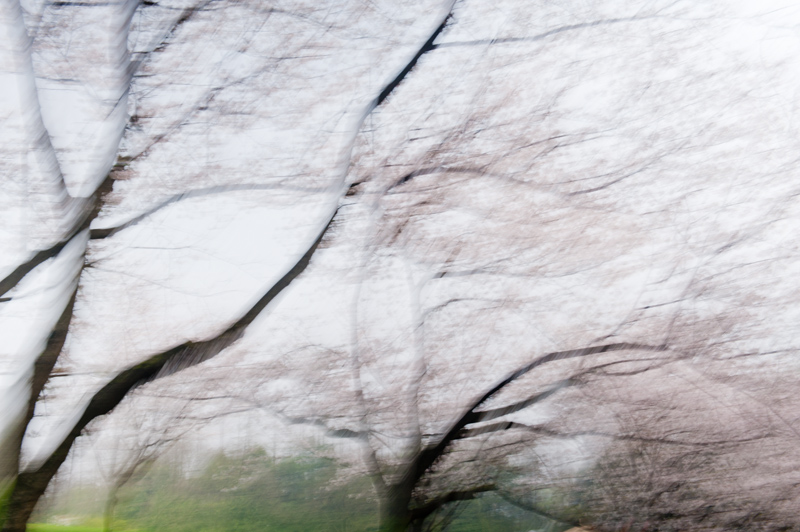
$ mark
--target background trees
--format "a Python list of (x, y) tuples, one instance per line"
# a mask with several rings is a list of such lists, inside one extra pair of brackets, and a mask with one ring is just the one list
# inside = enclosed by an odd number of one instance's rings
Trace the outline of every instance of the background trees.
[[(261, 389), (264, 404), (279, 404), (289, 420), (324, 422), (332, 435), (364, 434), (381, 470), (394, 475), (426, 445), (442, 437), (473, 400), (509, 372), (544, 353), (619, 341), (669, 347), (656, 354), (585, 358), (538, 373), (497, 407), (514, 404), (568, 379), (570, 384), (530, 411), (509, 412), (507, 430), (486, 432), (483, 445), (451, 452), (452, 468), (480, 486), (494, 483), (498, 470), (464, 472), (459, 463), (491, 465), (487, 448), (497, 447), (499, 465), (535, 464), (548, 475), (505, 487), (556, 490), (559, 476), (575, 476), (574, 460), (588, 467), (603, 448), (633, 442), (660, 447), (663, 458), (603, 477), (612, 485), (648, 466), (654, 484), (630, 493), (655, 498), (650, 512), (600, 524), (656, 527), (660, 519), (707, 529), (788, 526), (795, 493), (782, 478), (790, 459), (796, 408), (779, 375), (794, 364), (792, 327), (782, 319), (794, 307), (791, 280), (796, 247), (780, 234), (794, 223), (796, 207), (786, 179), (793, 173), (791, 127), (783, 119), (793, 60), (767, 50), (766, 36), (796, 46), (768, 15), (700, 13), (682, 4), (638, 6), (539, 6), (528, 13), (511, 2), (490, 8), (466, 2), (457, 4), (451, 22), (410, 76), (372, 117), (354, 152), (356, 181), (330, 239), (301, 286), (281, 303), (282, 315), (265, 336), (290, 355), (276, 361), (269, 375), (289, 368), (285, 382)], [(421, 506), (459, 484), (442, 481), (416, 491)], [(327, 305), (348, 335), (317, 330), (330, 323)], [(714, 458), (700, 468), (679, 458), (703, 452)], [(784, 458), (769, 465), (758, 457), (765, 446)], [(635, 415), (651, 421), (632, 430), (619, 422)], [(328, 302), (336, 275), (345, 281), (333, 304)], [(528, 502), (557, 503), (555, 496), (525, 496)], [(756, 507), (769, 508), (770, 518), (755, 524)], [(249, 357), (262, 353), (254, 336)], [(757, 40), (729, 46), (747, 34)], [(621, 513), (643, 507), (629, 501)], [(349, 409), (342, 390), (351, 391)]]
[[(218, 356), (195, 369), (288, 420), (321, 424), (332, 436), (358, 436), (378, 490), (391, 490), (425, 449), (435, 448), (482, 395), (506, 375), (548, 354), (626, 343), (648, 348), (572, 357), (536, 368), (485, 406), (499, 416), (456, 428), (471, 436), (423, 468), (432, 478), (403, 488), (401, 526), (411, 521), (408, 511), (476, 487), (497, 488), (503, 471), (529, 467), (528, 484), (519, 478), (502, 487), (505, 494), (555, 482), (568, 469), (552, 466), (552, 449), (584, 448), (583, 467), (615, 441), (660, 443), (670, 449), (702, 447), (727, 462), (723, 481), (706, 479), (696, 498), (754, 500), (753, 508), (771, 508), (767, 528), (791, 521), (796, 404), (793, 395), (796, 226), (794, 94), (797, 39), (790, 29), (796, 9), (732, 4), (520, 2), (465, 2), (453, 4), (186, 3), (4, 5), (12, 45), (4, 53), (4, 73), (17, 98), (7, 107), (9, 148), (4, 174), (27, 179), (7, 193), (8, 261), (3, 308), (9, 360), (8, 402), (20, 413), (9, 427), (7, 448), (17, 450), (26, 424), (25, 469), (38, 472), (51, 456), (51, 476), (86, 422), (112, 408), (135, 384)], [(689, 512), (695, 526), (724, 527), (739, 518), (720, 506), (715, 519)], [(77, 38), (99, 23), (107, 32), (101, 41)], [(651, 421), (627, 430), (619, 421), (643, 414)], [(661, 478), (679, 478), (683, 472), (669, 459)], [(33, 408), (48, 377), (46, 407)], [(294, 289), (271, 304), (267, 319), (261, 312), (291, 282)], [(17, 470), (15, 457), (4, 466), (9, 477)], [(29, 331), (14, 330), (21, 316)], [(768, 448), (770, 459), (753, 458)]]

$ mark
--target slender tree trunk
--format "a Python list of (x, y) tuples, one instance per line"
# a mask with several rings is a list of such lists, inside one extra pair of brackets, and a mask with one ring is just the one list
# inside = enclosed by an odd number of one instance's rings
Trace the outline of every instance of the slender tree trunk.
[(110, 532), (115, 509), (118, 502), (117, 494), (117, 490), (116, 486), (111, 488), (111, 490), (107, 498), (104, 510), (103, 527), (103, 532)]

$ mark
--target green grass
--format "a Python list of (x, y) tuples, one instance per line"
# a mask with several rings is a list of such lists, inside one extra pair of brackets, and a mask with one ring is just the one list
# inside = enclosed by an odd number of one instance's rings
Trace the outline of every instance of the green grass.
[[(352, 478), (345, 482), (335, 480), (339, 466), (335, 461), (312, 456), (278, 459), (272, 458), (262, 449), (253, 449), (246, 453), (233, 455), (217, 454), (198, 475), (187, 476), (179, 462), (158, 464), (145, 476), (126, 486), (119, 494), (119, 502), (112, 527), (114, 531), (125, 532), (335, 532), (376, 532), (378, 523), (378, 507), (370, 480), (365, 477)], [(452, 532), (520, 532), (545, 529), (555, 531), (566, 528), (512, 506), (495, 494), (489, 493), (461, 505), (448, 530)], [(98, 489), (80, 488), (60, 503), (44, 509), (34, 519), (41, 521), (55, 520), (57, 516), (73, 515), (75, 525), (30, 524), (29, 532), (102, 532), (99, 512), (106, 493)]]
[[(78, 525), (62, 525), (43, 523), (29, 523), (27, 526), (27, 532), (102, 532), (103, 528), (98, 526)], [(117, 523), (113, 526), (112, 531), (117, 532), (144, 532), (139, 529), (134, 529), (126, 528)]]
[(75, 525), (61, 525), (39, 523), (27, 524), (27, 532), (102, 532), (102, 527), (98, 527)]
[[(94, 517), (86, 519), (81, 519), (82, 524), (66, 525), (62, 525), (47, 523), (29, 523), (27, 526), (27, 532), (103, 532), (103, 528), (98, 524), (102, 522), (100, 517)], [(141, 529), (133, 527), (129, 524), (121, 520), (117, 520), (112, 525), (112, 532), (146, 532)]]

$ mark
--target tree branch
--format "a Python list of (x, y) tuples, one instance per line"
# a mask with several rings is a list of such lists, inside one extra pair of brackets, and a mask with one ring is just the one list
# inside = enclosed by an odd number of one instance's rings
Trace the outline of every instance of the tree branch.
[(231, 184), (231, 185), (207, 187), (188, 191), (171, 196), (144, 212), (126, 222), (116, 226), (104, 228), (90, 229), (90, 239), (103, 239), (111, 236), (116, 233), (139, 223), (143, 220), (164, 208), (172, 204), (186, 199), (230, 192), (245, 191), (266, 190), (278, 188), (290, 188), (272, 184)]
[[(67, 244), (71, 239), (73, 235), (70, 235), (70, 237), (57, 243), (48, 249), (39, 251), (30, 259), (26, 262), (20, 265), (8, 275), (0, 281), (0, 297), (13, 288), (29, 273), (38, 266), (47, 260), (56, 256)], [(2, 301), (7, 301), (11, 298), (3, 298)]]
[(558, 438), (574, 438), (582, 436), (593, 436), (607, 438), (622, 441), (632, 441), (646, 443), (654, 443), (668, 445), (703, 447), (715, 445), (722, 445), (748, 443), (766, 438), (770, 434), (765, 434), (748, 438), (733, 440), (689, 441), (674, 440), (666, 438), (654, 438), (638, 436), (631, 434), (617, 434), (601, 431), (588, 430), (573, 432), (562, 432), (553, 429), (544, 424), (540, 425), (529, 425), (517, 422), (508, 421), (490, 424), (472, 429), (463, 429), (460, 438), (464, 439), (490, 433), (516, 429)]
[(569, 378), (561, 381), (552, 387), (545, 391), (513, 404), (494, 409), (488, 410), (475, 411), (476, 417), (474, 423), (487, 421), (513, 413), (517, 412), (544, 400), (548, 398), (560, 390), (571, 385), (580, 382), (575, 378)]
[[(88, 228), (91, 222), (98, 214), (102, 205), (102, 199), (111, 189), (114, 180), (109, 175), (96, 189), (90, 205), (85, 205), (81, 214), (74, 222), (73, 226), (65, 238), (47, 249), (39, 251), (30, 259), (21, 265), (0, 281), (0, 296), (2, 296), (17, 285), (23, 278), (37, 267), (49, 259), (58, 255), (69, 242), (84, 230)], [(8, 301), (12, 298), (0, 298), (0, 302)], [(78, 199), (73, 201), (82, 201)]]
[(308, 250), (288, 272), (265, 293), (243, 316), (227, 329), (215, 337), (201, 342), (188, 342), (152, 356), (146, 360), (121, 372), (93, 395), (82, 415), (56, 449), (37, 468), (20, 473), (13, 493), (9, 502), (9, 511), (13, 511), (26, 521), (36, 501), (41, 497), (50, 481), (66, 458), (74, 442), (89, 422), (98, 417), (106, 414), (116, 407), (133, 388), (147, 381), (167, 375), (197, 364), (214, 356), (238, 340), (246, 328), (274, 298), (305, 270), (322, 239), (330, 227), (335, 213)]
[(442, 456), (451, 442), (455, 440), (467, 425), (478, 421), (480, 414), (477, 410), (480, 406), (507, 386), (529, 372), (538, 367), (550, 362), (588, 356), (622, 350), (636, 350), (663, 351), (667, 349), (664, 345), (657, 346), (629, 343), (616, 343), (571, 350), (554, 352), (547, 354), (520, 368), (510, 374), (482, 395), (452, 424), (450, 429), (440, 440), (437, 444), (428, 447), (420, 454), (409, 472), (416, 482)]
[[(595, 366), (575, 374), (570, 377), (559, 382), (549, 389), (534, 395), (524, 400), (502, 407), (489, 410), (483, 410), (475, 411), (477, 418), (471, 423), (478, 423), (487, 421), (510, 414), (517, 412), (544, 400), (548, 398), (563, 388), (582, 383), (582, 377), (598, 372), (603, 369), (616, 365), (635, 362), (648, 362), (656, 359), (650, 358), (639, 358), (639, 359), (615, 361)], [(611, 374), (614, 376), (627, 376), (636, 375), (648, 370), (653, 369), (651, 365), (644, 369), (638, 369), (626, 372), (619, 372)]]
[(438, 44), (433, 46), (434, 49), (447, 47), (485, 45), (508, 44), (522, 42), (535, 42), (560, 33), (605, 25), (644, 20), (653, 17), (641, 16), (605, 19), (588, 22), (561, 26), (537, 35), (526, 37), (512, 37), (476, 40), (470, 41), (455, 41)]
[(420, 57), (426, 53), (435, 49), (434, 41), (444, 29), (451, 16), (452, 5), (446, 17), (433, 33), (399, 74), (389, 83), (385, 87), (379, 94), (375, 101), (374, 106), (380, 106), (383, 102), (391, 93), (403, 80), (409, 72), (413, 69)]

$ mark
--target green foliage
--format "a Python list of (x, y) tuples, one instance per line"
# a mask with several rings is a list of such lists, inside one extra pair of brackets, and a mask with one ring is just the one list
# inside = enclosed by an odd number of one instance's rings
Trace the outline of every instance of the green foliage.
[[(526, 532), (530, 531), (553, 532), (560, 532), (569, 527), (511, 505), (496, 494), (491, 492), (479, 496), (475, 500), (460, 504), (454, 518), (447, 529), (447, 532)], [(445, 507), (439, 513), (445, 513), (452, 508)]]
[(120, 503), (118, 515), (127, 521), (152, 532), (249, 532), (276, 531), (285, 532), (326, 531), (364, 531), (372, 529), (377, 521), (376, 502), (364, 494), (369, 493), (369, 483), (363, 478), (343, 485), (332, 485), (337, 465), (331, 460), (307, 457), (275, 461), (259, 449), (240, 456), (216, 455), (199, 477), (187, 477), (174, 467), (160, 467), (126, 491)]
[[(366, 478), (357, 478), (344, 482), (336, 479), (339, 466), (335, 461), (312, 456), (273, 460), (262, 448), (236, 455), (216, 454), (198, 474), (187, 474), (179, 459), (165, 459), (155, 465), (148, 474), (123, 488), (119, 494), (119, 502), (112, 529), (116, 531), (185, 532), (376, 532), (378, 523), (377, 504), (371, 482)], [(448, 505), (433, 516), (433, 530), (442, 530), (439, 525), (448, 522), (448, 532), (521, 532), (536, 531), (557, 532), (564, 528), (509, 504), (493, 493), (487, 493), (471, 501)], [(60, 515), (83, 516), (78, 522), (84, 526), (29, 525), (31, 532), (101, 532), (99, 515), (105, 494), (92, 487), (74, 487), (70, 493), (63, 494), (60, 501), (38, 514), (37, 519)]]

